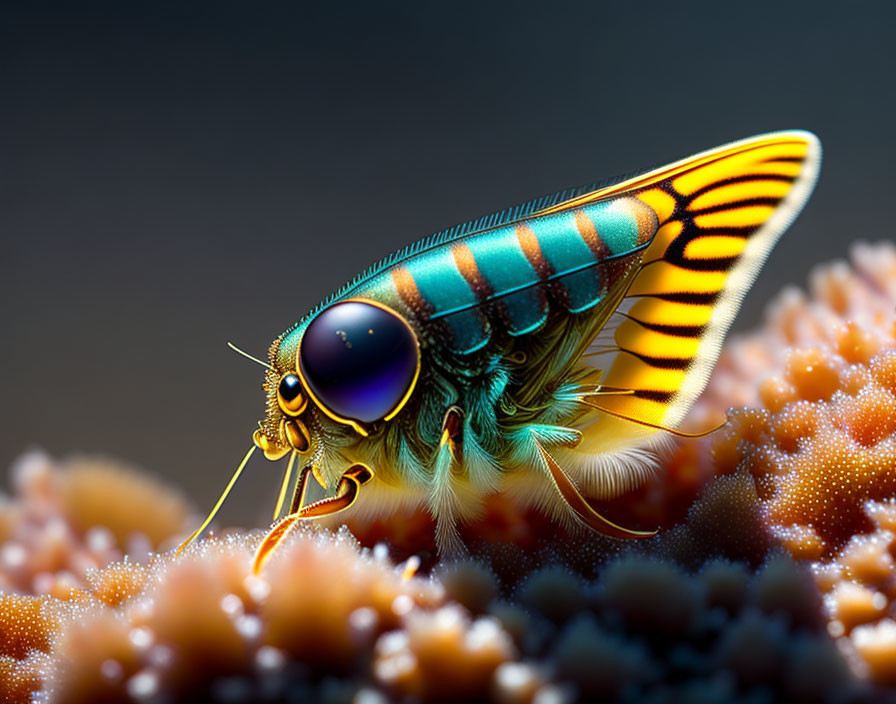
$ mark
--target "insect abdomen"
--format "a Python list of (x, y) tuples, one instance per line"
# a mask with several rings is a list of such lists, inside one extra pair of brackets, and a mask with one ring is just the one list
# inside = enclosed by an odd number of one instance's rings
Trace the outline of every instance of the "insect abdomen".
[(496, 328), (516, 337), (534, 331), (546, 320), (551, 305), (574, 314), (584, 312), (598, 304), (625, 269), (608, 265), (646, 245), (657, 230), (657, 217), (651, 208), (635, 198), (621, 198), (511, 224), (456, 239), (403, 260), (371, 281), (369, 294), (410, 311), (420, 327), (439, 332), (442, 342), (458, 353), (472, 353), (487, 344)]

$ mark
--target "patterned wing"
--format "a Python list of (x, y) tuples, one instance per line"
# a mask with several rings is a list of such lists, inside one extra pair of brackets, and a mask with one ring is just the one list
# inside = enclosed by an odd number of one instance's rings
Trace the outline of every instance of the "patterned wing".
[(658, 426), (675, 427), (704, 388), (720, 350), (722, 340), (744, 296), (776, 240), (801, 210), (814, 185), (820, 164), (821, 148), (817, 138), (809, 132), (793, 131), (758, 136), (701, 154), (581, 198), (585, 202), (630, 195), (649, 205), (658, 215), (659, 230), (642, 257), (640, 268), (619, 308), (621, 321), (613, 328), (610, 350), (591, 359), (603, 370), (601, 382), (604, 386), (633, 390), (632, 395), (593, 397), (594, 404), (617, 416), (601, 413), (592, 416), (577, 453), (603, 453), (632, 445), (632, 439), (654, 433), (651, 428), (622, 420), (619, 416)]

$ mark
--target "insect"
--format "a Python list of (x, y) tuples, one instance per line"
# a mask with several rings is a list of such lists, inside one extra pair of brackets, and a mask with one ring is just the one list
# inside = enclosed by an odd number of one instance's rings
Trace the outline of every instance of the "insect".
[[(371, 517), (414, 506), (425, 506), (435, 518), (437, 546), (444, 554), (460, 549), (457, 524), (477, 516), (487, 495), (503, 491), (521, 506), (536, 504), (556, 517), (617, 538), (638, 538), (654, 534), (618, 526), (596, 512), (585, 497), (608, 498), (634, 485), (655, 467), (649, 449), (675, 428), (704, 387), (727, 330), (744, 295), (777, 238), (788, 227), (808, 198), (819, 171), (821, 151), (817, 137), (801, 130), (757, 135), (615, 183), (566, 190), (433, 235), (397, 252), (362, 273), (277, 338), (270, 347), (264, 382), (267, 404), (250, 448), (210, 515), (185, 546), (208, 525), (257, 447), (272, 461), (289, 456), (274, 518), (279, 517), (293, 473), (297, 475), (289, 514), (273, 526), (257, 550), (254, 568), (257, 572), (294, 523), (347, 510)], [(311, 477), (329, 494), (316, 502), (306, 501)]]

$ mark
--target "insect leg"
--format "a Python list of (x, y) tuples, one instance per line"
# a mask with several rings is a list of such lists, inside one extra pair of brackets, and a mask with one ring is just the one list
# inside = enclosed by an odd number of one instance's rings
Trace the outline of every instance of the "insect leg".
[(285, 498), (286, 493), (292, 474), (298, 452), (293, 451), (290, 455), (282, 482), (276, 505), (274, 511), (272, 520), (276, 521), (280, 515)]
[(537, 440), (533, 440), (548, 472), (554, 486), (566, 504), (580, 521), (590, 529), (607, 536), (622, 539), (634, 539), (650, 537), (656, 534), (658, 530), (648, 531), (631, 530), (617, 525), (599, 514), (580, 493), (570, 478)]
[(458, 406), (451, 406), (446, 412), (443, 419), (440, 446), (444, 446), (448, 442), (452, 453), (456, 460), (461, 449), (462, 443), (462, 434), (464, 411)]
[(458, 406), (451, 406), (444, 414), (440, 442), (434, 460), (431, 494), (429, 498), (430, 509), (436, 521), (436, 544), (441, 555), (459, 555), (463, 553), (463, 546), (457, 528), (458, 498), (454, 485), (454, 476), (452, 469), (462, 461), (463, 445), (463, 423), (464, 411)]
[(322, 499), (311, 504), (302, 507), (298, 512), (299, 517), (303, 519), (324, 517), (349, 508), (357, 498), (359, 487), (372, 479), (373, 473), (366, 465), (358, 463), (352, 466), (343, 474), (337, 487), (337, 491), (335, 496)]
[(306, 465), (301, 471), (298, 477), (294, 491), (289, 514), (294, 514), (301, 510), (304, 505), (307, 492), (308, 484), (307, 480), (312, 470), (312, 465)]
[[(274, 526), (265, 537), (257, 549), (253, 562), (253, 573), (258, 574), (273, 551), (297, 521), (323, 517), (349, 508), (357, 498), (359, 487), (372, 479), (374, 473), (363, 464), (355, 464), (343, 474), (337, 487), (336, 495), (299, 508), (299, 510), (287, 516)], [(301, 487), (297, 487), (295, 503), (301, 504), (304, 499), (307, 476), (311, 469), (309, 465), (302, 470)]]
[[(666, 432), (675, 436), (685, 438), (697, 438), (704, 437), (721, 429), (727, 424), (727, 420), (716, 426), (703, 431), (692, 433), (686, 432), (656, 424), (612, 411), (592, 403), (590, 403), (580, 398), (579, 403), (611, 416), (643, 426)], [(608, 395), (616, 395), (614, 394), (583, 394), (583, 396)]]

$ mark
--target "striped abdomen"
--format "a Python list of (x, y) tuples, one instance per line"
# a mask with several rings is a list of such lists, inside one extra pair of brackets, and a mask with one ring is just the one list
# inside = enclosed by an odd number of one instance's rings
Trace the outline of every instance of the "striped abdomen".
[(602, 300), (627, 269), (615, 263), (628, 260), (649, 243), (657, 230), (657, 217), (651, 208), (635, 198), (624, 197), (534, 218), (458, 238), (411, 256), (373, 278), (363, 290), (351, 292), (357, 296), (370, 296), (408, 314), (419, 330), (456, 352), (469, 354), (485, 346), (497, 330), (516, 337), (537, 330), (545, 321), (551, 307), (574, 314), (586, 312)]

